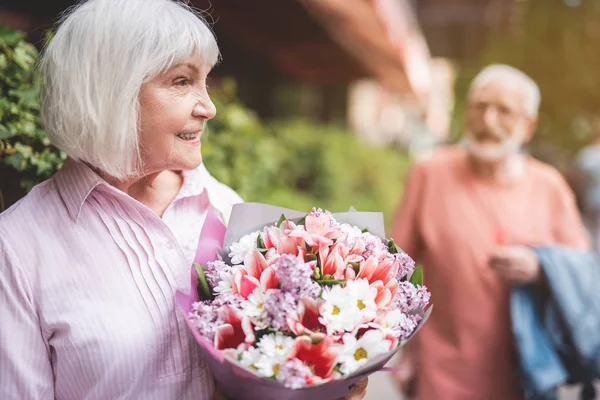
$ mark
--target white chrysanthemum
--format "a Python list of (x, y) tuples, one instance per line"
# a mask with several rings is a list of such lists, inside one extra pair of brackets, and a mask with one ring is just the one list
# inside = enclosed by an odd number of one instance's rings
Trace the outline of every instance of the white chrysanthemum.
[(256, 363), (256, 365), (258, 372), (261, 376), (269, 377), (276, 376), (281, 365), (285, 364), (290, 352), (294, 345), (295, 341), (290, 337), (278, 334), (263, 335), (258, 344), (258, 348), (262, 355)]
[(391, 344), (389, 340), (384, 339), (384, 334), (379, 330), (369, 330), (359, 339), (350, 334), (345, 334), (343, 338), (343, 345), (338, 347), (338, 361), (341, 363), (340, 370), (344, 375), (350, 374), (365, 365), (369, 360), (378, 355), (386, 353), (390, 350)]
[(257, 240), (260, 233), (258, 230), (245, 236), (240, 239), (240, 241), (232, 243), (229, 247), (229, 255), (232, 264), (239, 264), (243, 263), (247, 254), (252, 251), (257, 249)]
[(258, 346), (262, 353), (269, 357), (282, 357), (286, 359), (295, 342), (293, 338), (279, 334), (269, 334), (261, 337)]
[(355, 307), (360, 316), (360, 319), (359, 323), (364, 323), (373, 321), (377, 315), (377, 306), (375, 302), (378, 292), (376, 288), (370, 286), (368, 280), (364, 278), (360, 279), (347, 281), (346, 285), (344, 289), (348, 294), (351, 304)]
[(250, 319), (258, 329), (262, 329), (268, 327), (264, 320), (267, 314), (264, 305), (266, 296), (259, 287), (256, 287), (244, 303), (243, 309), (243, 313), (250, 318)]
[(350, 225), (345, 223), (339, 225), (342, 232), (346, 238), (345, 243), (350, 244), (354, 243), (357, 239), (361, 238), (363, 234), (361, 229), (355, 226)]
[(258, 370), (257, 364), (259, 361), (262, 354), (259, 349), (254, 347), (251, 347), (241, 353), (240, 362), (243, 365), (254, 370)]
[(352, 331), (360, 321), (360, 314), (356, 305), (356, 300), (353, 301), (348, 292), (338, 285), (322, 291), (323, 304), (319, 307), (321, 316), (319, 320), (327, 329), (328, 333), (347, 331)]
[(264, 377), (270, 377), (277, 376), (280, 366), (284, 365), (286, 361), (286, 358), (281, 356), (275, 357), (268, 356), (264, 354), (261, 354), (260, 359), (254, 364), (256, 365), (258, 374)]
[(213, 294), (217, 295), (227, 293), (233, 293), (233, 286), (234, 280), (233, 273), (229, 272), (220, 272), (219, 275), (220, 279), (217, 286), (213, 288)]
[(390, 334), (396, 337), (400, 337), (400, 330), (399, 325), (407, 316), (398, 309), (393, 309), (384, 314), (381, 314), (376, 318), (375, 323), (377, 323), (384, 335)]

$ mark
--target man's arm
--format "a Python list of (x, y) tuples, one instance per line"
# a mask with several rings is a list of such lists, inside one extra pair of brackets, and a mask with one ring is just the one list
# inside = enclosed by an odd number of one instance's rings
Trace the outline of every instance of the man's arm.
[(553, 222), (553, 237), (554, 243), (581, 249), (589, 249), (590, 245), (589, 238), (585, 229), (579, 212), (577, 206), (574, 194), (563, 177), (559, 175), (557, 179), (553, 202), (553, 210), (552, 214)]

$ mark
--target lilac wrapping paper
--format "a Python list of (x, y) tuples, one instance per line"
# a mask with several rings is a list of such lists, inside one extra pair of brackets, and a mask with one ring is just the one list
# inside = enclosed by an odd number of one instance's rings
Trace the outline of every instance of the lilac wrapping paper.
[[(394, 349), (373, 359), (367, 364), (349, 376), (322, 384), (295, 390), (287, 388), (275, 381), (258, 376), (252, 371), (231, 360), (214, 347), (213, 343), (200, 335), (188, 317), (194, 302), (198, 301), (197, 286), (197, 275), (193, 266), (191, 272), (191, 286), (189, 295), (181, 292), (176, 293), (176, 302), (184, 317), (186, 322), (203, 353), (217, 384), (230, 400), (252, 400), (256, 399), (267, 400), (332, 400), (349, 395), (351, 385), (369, 375), (382, 369), (401, 347), (413, 337), (428, 319), (433, 307), (421, 314), (423, 318), (411, 336), (402, 342)], [(283, 212), (289, 219), (302, 218), (306, 213), (255, 203), (243, 203), (235, 206), (232, 212), (230, 227), (226, 228), (212, 211), (208, 213), (200, 237), (195, 262), (203, 264), (217, 259), (220, 248), (237, 240), (244, 235), (277, 221)], [(384, 237), (382, 213), (348, 212), (350, 213), (334, 214), (337, 221), (368, 228), (371, 233)]]

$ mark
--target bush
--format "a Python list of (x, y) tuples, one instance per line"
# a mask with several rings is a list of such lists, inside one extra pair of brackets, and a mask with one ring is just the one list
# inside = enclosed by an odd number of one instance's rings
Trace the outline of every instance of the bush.
[(0, 99), (0, 163), (7, 167), (12, 168), (19, 176), (21, 187), (27, 191), (40, 181), (49, 178), (60, 166), (65, 158), (64, 153), (58, 151), (51, 145), (41, 124), (39, 103), (40, 85), (39, 77), (34, 73), (38, 52), (34, 46), (25, 42), (23, 33), (0, 26), (0, 92), (4, 94)]
[(403, 178), (409, 163), (408, 156), (396, 150), (376, 148), (362, 142), (342, 128), (317, 124), (303, 120), (272, 121), (263, 125), (253, 113), (241, 105), (234, 95), (235, 89), (231, 81), (223, 86), (223, 92), (215, 99), (218, 112), (215, 120), (210, 122), (203, 144), (204, 159), (208, 169), (221, 181), (236, 189), (245, 200), (269, 203), (291, 208), (306, 210), (315, 205), (335, 211), (346, 211), (352, 206), (359, 210), (370, 211), (383, 211), (389, 223), (401, 193)]
[[(408, 164), (408, 157), (397, 151), (370, 147), (340, 127), (320, 125), (302, 120), (281, 121), (264, 123), (237, 99), (234, 81), (225, 80), (219, 93), (212, 96), (218, 111), (216, 117), (209, 122), (202, 146), (205, 164), (214, 176), (237, 191), (245, 200), (269, 203), (302, 210), (317, 206), (335, 211), (346, 211), (352, 206), (359, 210), (383, 211), (389, 222), (401, 191), (403, 176)], [(0, 32), (0, 44), (4, 52), (0, 55), (0, 83), (8, 96), (0, 100), (0, 137), (6, 145), (0, 165), (9, 166), (19, 177), (22, 187), (28, 190), (35, 184), (51, 176), (60, 166), (65, 156), (50, 145), (40, 121), (38, 99), (40, 83), (32, 71), (38, 53), (32, 46), (24, 42), (21, 34), (3, 28)]]

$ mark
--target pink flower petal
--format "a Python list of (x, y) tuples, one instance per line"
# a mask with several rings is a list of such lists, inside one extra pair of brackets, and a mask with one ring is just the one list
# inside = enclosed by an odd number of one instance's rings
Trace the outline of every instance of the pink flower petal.
[(244, 263), (245, 268), (249, 275), (257, 279), (259, 279), (263, 271), (267, 268), (267, 264), (266, 260), (263, 255), (259, 252), (255, 250), (247, 253), (245, 258)]
[(232, 307), (225, 305), (219, 309), (219, 315), (223, 322), (225, 323), (218, 328), (215, 337), (215, 346), (218, 350), (236, 348), (241, 344), (251, 345), (254, 341), (254, 334), (251, 322), (246, 318), (241, 318), (239, 311)]
[(296, 357), (314, 370), (314, 373), (321, 378), (325, 379), (330, 377), (332, 373), (337, 360), (337, 354), (331, 347), (331, 341), (326, 339), (317, 344), (313, 344), (312, 339), (307, 336), (299, 336), (296, 340), (295, 344), (290, 354), (290, 358)]
[(269, 289), (276, 289), (278, 285), (278, 281), (275, 269), (273, 267), (269, 267), (264, 270), (260, 278), (260, 285), (263, 292)]
[(242, 275), (239, 286), (239, 293), (244, 299), (248, 299), (249, 295), (253, 292), (255, 288), (260, 286), (260, 282), (255, 278), (251, 276), (247, 275)]

